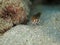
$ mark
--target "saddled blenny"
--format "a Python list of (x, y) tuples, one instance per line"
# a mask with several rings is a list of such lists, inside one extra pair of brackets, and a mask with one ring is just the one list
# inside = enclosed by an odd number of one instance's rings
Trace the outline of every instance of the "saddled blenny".
[(40, 21), (41, 12), (40, 14), (40, 12), (32, 16), (31, 17), (29, 23), (35, 25), (39, 25)]

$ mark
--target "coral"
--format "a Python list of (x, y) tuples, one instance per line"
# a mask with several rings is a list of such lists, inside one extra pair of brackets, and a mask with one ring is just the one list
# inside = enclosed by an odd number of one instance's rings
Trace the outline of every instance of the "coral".
[[(29, 1), (26, 0), (4, 0), (2, 1), (1, 10), (0, 10), (0, 18), (2, 18), (0, 19), (1, 21), (0, 22), (1, 24), (0, 24), (0, 31), (2, 33), (5, 32), (5, 30), (7, 31), (10, 28), (13, 26), (21, 23), (26, 23), (27, 20), (27, 16), (29, 14), (29, 6), (28, 7), (29, 3), (28, 3)], [(1, 29), (3, 30), (1, 31)], [(5, 23), (5, 22), (7, 22)], [(9, 25), (11, 25), (9, 26)], [(26, 1), (27, 1), (27, 2)], [(1, 19), (2, 19), (2, 20)], [(5, 25), (5, 26), (4, 26)], [(2, 27), (2, 28), (1, 28)]]

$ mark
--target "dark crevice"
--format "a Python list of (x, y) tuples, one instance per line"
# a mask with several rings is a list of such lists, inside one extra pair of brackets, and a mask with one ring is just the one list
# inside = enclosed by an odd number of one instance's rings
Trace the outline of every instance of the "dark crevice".
[(60, 0), (29, 0), (33, 3), (31, 4), (36, 3), (44, 4), (48, 5), (49, 4), (50, 5), (55, 4), (53, 5), (57, 4), (60, 4)]

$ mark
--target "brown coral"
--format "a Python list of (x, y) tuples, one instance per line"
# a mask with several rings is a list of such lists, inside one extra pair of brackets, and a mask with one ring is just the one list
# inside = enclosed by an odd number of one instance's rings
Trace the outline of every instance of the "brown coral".
[[(11, 28), (12, 26), (17, 25), (17, 24), (24, 23), (25, 20), (25, 24), (27, 19), (27, 16), (24, 9), (23, 9), (23, 7), (14, 7), (14, 5), (5, 6), (2, 10), (1, 12), (0, 18), (4, 19), (2, 20), (3, 21), (3, 20), (5, 21), (12, 24), (12, 25), (9, 24), (10, 26), (7, 25), (6, 27), (5, 27), (2, 30), (0, 30), (0, 33), (3, 33), (8, 30), (9, 28)], [(2, 23), (2, 24), (4, 24)], [(3, 25), (2, 26), (3, 27)], [(7, 27), (7, 26), (9, 26)]]
[(27, 17), (26, 13), (25, 15), (25, 9), (24, 11), (23, 7), (13, 7), (13, 5), (9, 6), (6, 6), (6, 10), (8, 11), (11, 18), (13, 22), (13, 24), (17, 24), (25, 22), (24, 21)]
[(28, 6), (30, 1), (28, 0), (2, 0), (2, 2), (0, 10), (0, 33), (3, 33), (12, 27), (18, 24), (26, 24), (27, 20), (27, 16), (29, 13), (29, 6)]

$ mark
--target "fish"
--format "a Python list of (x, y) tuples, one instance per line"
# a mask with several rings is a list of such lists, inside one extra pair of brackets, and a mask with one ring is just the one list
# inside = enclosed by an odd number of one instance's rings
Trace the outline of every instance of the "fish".
[(40, 19), (41, 13), (39, 11), (38, 13), (32, 16), (31, 15), (30, 22), (30, 23), (36, 25), (37, 23), (38, 25), (40, 21), (39, 17)]

